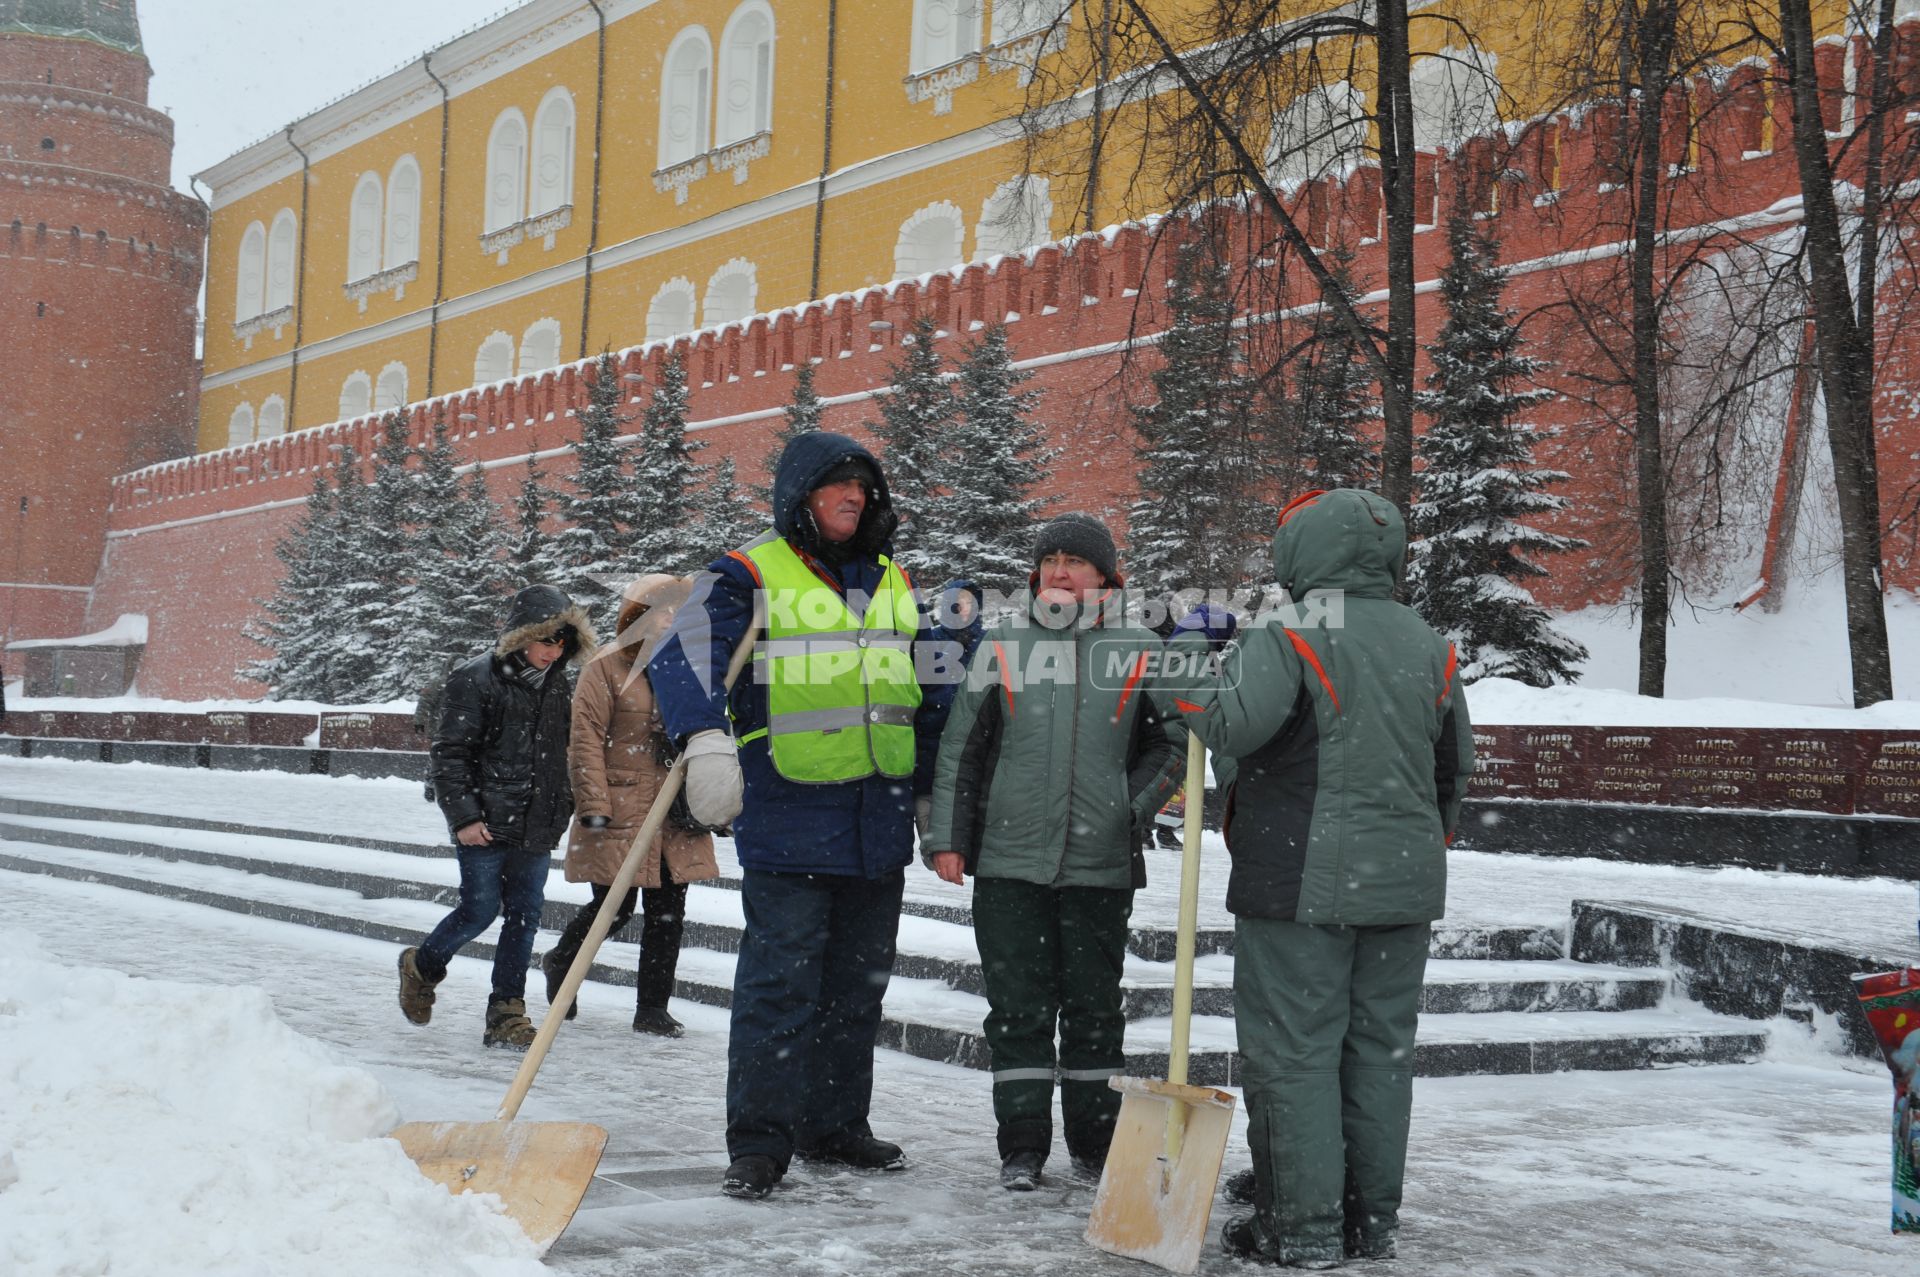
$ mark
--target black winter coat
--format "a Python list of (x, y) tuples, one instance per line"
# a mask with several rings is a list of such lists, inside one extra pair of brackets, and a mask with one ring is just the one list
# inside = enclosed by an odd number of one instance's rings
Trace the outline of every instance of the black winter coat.
[(495, 846), (545, 853), (556, 847), (568, 829), (573, 807), (567, 763), (573, 682), (563, 664), (552, 666), (539, 688), (515, 676), (510, 658), (488, 653), (458, 666), (448, 677), (438, 730), (431, 746), (431, 779), (437, 801), (452, 833), (476, 820), (483, 820)]

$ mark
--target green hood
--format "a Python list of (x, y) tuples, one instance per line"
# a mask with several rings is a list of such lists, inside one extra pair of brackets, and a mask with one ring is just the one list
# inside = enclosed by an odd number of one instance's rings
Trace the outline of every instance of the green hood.
[(1296, 600), (1312, 590), (1338, 590), (1354, 597), (1392, 599), (1398, 569), (1406, 553), (1406, 526), (1397, 508), (1375, 493), (1356, 489), (1341, 489), (1303, 495), (1284, 509), (1271, 546), (1276, 580)]

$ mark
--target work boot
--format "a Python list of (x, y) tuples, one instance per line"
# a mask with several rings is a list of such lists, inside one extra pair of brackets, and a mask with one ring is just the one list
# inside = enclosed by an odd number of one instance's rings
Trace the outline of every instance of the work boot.
[(420, 971), (417, 959), (420, 951), (418, 947), (408, 947), (399, 955), (398, 966), (400, 979), (399, 1004), (406, 1019), (417, 1026), (429, 1024), (436, 997), (435, 987), (446, 977), (444, 971), (439, 977), (430, 979)]
[(796, 1149), (795, 1156), (805, 1161), (840, 1165), (863, 1170), (898, 1170), (906, 1167), (906, 1157), (898, 1145), (867, 1135), (842, 1135), (825, 1140), (804, 1149)]
[(773, 1158), (757, 1154), (747, 1154), (733, 1160), (723, 1178), (722, 1190), (725, 1195), (737, 1198), (754, 1200), (766, 1198), (782, 1176)]
[(1259, 1263), (1306, 1270), (1331, 1270), (1341, 1266), (1341, 1259), (1330, 1256), (1304, 1253), (1297, 1250), (1287, 1254), (1254, 1212), (1233, 1218), (1221, 1230), (1221, 1248), (1227, 1255)]
[[(572, 961), (571, 957), (562, 958), (560, 951), (554, 950), (542, 955), (539, 962), (546, 981), (548, 1005), (552, 1006), (557, 1000)], [(575, 999), (568, 1006), (564, 1018), (570, 1022), (576, 1018), (578, 1010), (577, 993)]]
[(1223, 1194), (1228, 1202), (1243, 1205), (1253, 1205), (1256, 1195), (1256, 1173), (1251, 1167), (1230, 1175), (1226, 1178), (1223, 1185)]
[(650, 1007), (642, 1006), (637, 1009), (632, 1025), (634, 1032), (651, 1034), (668, 1038), (681, 1038), (685, 1028), (663, 1007)]
[(482, 1046), (493, 1047), (497, 1046), (524, 1052), (533, 1042), (538, 1031), (525, 1012), (524, 998), (503, 998), (496, 996), (489, 999)]
[(1000, 1186), (1010, 1191), (1034, 1191), (1042, 1181), (1042, 1169), (1047, 1155), (1045, 1151), (1032, 1149), (1019, 1149), (1010, 1153), (1003, 1159), (999, 1177)]

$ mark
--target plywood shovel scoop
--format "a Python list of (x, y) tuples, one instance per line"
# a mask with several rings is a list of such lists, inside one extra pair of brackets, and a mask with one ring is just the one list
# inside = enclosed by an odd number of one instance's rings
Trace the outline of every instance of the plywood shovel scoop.
[[(684, 756), (673, 763), (604, 900), (493, 1121), (478, 1122), (410, 1122), (390, 1133), (426, 1177), (456, 1193), (495, 1193), (505, 1213), (516, 1221), (543, 1254), (566, 1228), (589, 1188), (609, 1135), (604, 1128), (585, 1122), (517, 1122), (515, 1117), (608, 932), (619, 905), (632, 885), (645, 849), (652, 847), (684, 782)], [(734, 652), (724, 683), (730, 690), (759, 633), (758, 615)]]
[(1204, 745), (1190, 733), (1188, 745), (1186, 799), (1171, 1041), (1167, 1080), (1114, 1077), (1110, 1084), (1123, 1095), (1121, 1110), (1085, 1237), (1103, 1251), (1146, 1261), (1176, 1273), (1191, 1274), (1197, 1267), (1233, 1117), (1234, 1097), (1225, 1091), (1186, 1085), (1188, 1062), (1204, 781)]

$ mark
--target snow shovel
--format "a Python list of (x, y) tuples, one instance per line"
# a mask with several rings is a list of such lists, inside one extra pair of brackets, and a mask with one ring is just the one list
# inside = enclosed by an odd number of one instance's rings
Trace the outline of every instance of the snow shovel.
[[(457, 1193), (496, 1193), (506, 1214), (518, 1223), (542, 1255), (565, 1230), (589, 1188), (609, 1135), (604, 1128), (587, 1122), (518, 1122), (514, 1120), (626, 894), (632, 886), (643, 852), (657, 838), (684, 780), (685, 756), (674, 761), (604, 900), (493, 1121), (483, 1122), (411, 1122), (390, 1132), (427, 1178)], [(758, 612), (733, 654), (724, 685), (731, 689), (759, 633)]]
[(1230, 1131), (1235, 1101), (1229, 1092), (1186, 1084), (1188, 1061), (1205, 764), (1203, 743), (1189, 733), (1185, 816), (1171, 1041), (1167, 1080), (1113, 1077), (1109, 1084), (1123, 1095), (1118, 1122), (1091, 1213), (1086, 1240), (1108, 1253), (1144, 1260), (1175, 1273), (1192, 1274), (1197, 1266)]

